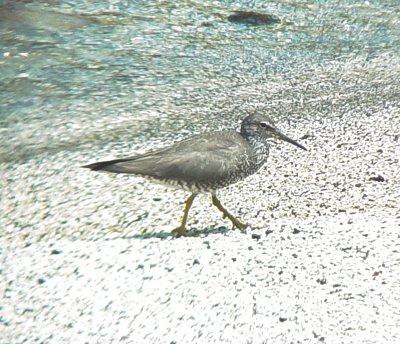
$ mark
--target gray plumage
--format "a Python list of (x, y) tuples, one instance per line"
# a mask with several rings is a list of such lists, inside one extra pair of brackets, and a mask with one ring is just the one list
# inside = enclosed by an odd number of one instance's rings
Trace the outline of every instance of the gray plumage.
[[(277, 138), (293, 144), (305, 150), (303, 146), (282, 134), (275, 126), (272, 120), (264, 115), (255, 114), (248, 116), (243, 120), (240, 132), (232, 130), (206, 133), (194, 136), (165, 148), (134, 156), (120, 159), (99, 162), (83, 166), (95, 171), (105, 171), (115, 173), (133, 174), (192, 192), (194, 198), (197, 193), (204, 192), (211, 192), (216, 199), (215, 192), (218, 189), (240, 181), (260, 169), (267, 159), (269, 151), (268, 139)], [(224, 212), (223, 207), (219, 204), (219, 209)], [(182, 234), (180, 229), (177, 233)]]
[(178, 186), (186, 190), (202, 192), (212, 191), (238, 181), (245, 175), (254, 173), (261, 165), (262, 160), (257, 162), (256, 152), (242, 136), (235, 131), (227, 131), (223, 132), (209, 133), (194, 136), (189, 139), (179, 142), (167, 148), (154, 151), (145, 154), (122, 159), (88, 165), (93, 170), (100, 170), (117, 173), (136, 174), (150, 179), (154, 179), (172, 186)]

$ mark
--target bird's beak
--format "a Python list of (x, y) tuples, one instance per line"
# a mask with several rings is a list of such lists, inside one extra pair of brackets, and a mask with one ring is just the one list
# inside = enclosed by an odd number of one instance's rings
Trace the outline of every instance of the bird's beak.
[(294, 140), (291, 139), (282, 133), (278, 131), (275, 132), (277, 138), (281, 139), (282, 140), (292, 144), (304, 150), (308, 150), (306, 148)]

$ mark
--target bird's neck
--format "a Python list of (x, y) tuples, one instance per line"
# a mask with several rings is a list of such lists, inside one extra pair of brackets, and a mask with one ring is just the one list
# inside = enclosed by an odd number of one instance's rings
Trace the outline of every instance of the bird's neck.
[(256, 164), (260, 166), (265, 162), (268, 156), (269, 152), (269, 145), (265, 138), (260, 137), (252, 135), (250, 136), (245, 137), (248, 142), (252, 148), (256, 157), (257, 157), (257, 162)]

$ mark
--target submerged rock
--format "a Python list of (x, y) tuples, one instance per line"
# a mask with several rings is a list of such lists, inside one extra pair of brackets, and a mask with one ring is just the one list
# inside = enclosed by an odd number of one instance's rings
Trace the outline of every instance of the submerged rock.
[(269, 25), (279, 23), (282, 21), (277, 17), (272, 15), (254, 12), (252, 11), (235, 11), (234, 13), (230, 15), (227, 19), (231, 22), (235, 23), (255, 25)]

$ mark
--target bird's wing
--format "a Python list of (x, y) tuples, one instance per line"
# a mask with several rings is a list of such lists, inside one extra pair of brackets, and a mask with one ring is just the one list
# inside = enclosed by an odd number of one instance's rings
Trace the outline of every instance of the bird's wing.
[(227, 178), (232, 174), (236, 173), (242, 166), (243, 161), (249, 153), (249, 146), (239, 133), (232, 131), (227, 132), (202, 134), (179, 142), (165, 149), (158, 150), (134, 157), (124, 159), (120, 159), (102, 169), (107, 171), (119, 173), (129, 173), (150, 176), (159, 179), (165, 179), (200, 182), (205, 181), (215, 181)]

